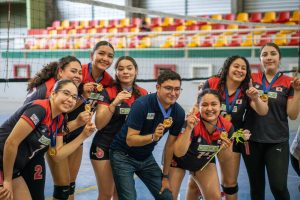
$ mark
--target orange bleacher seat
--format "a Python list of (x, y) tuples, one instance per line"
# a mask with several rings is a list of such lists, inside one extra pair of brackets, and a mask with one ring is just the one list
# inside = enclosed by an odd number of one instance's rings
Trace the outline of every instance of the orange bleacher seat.
[(232, 47), (240, 46), (242, 42), (241, 36), (239, 35), (234, 35), (233, 37), (232, 35), (231, 42), (227, 44), (227, 46)]
[(191, 41), (189, 42), (187, 46), (190, 47), (196, 47), (200, 46), (200, 36), (196, 34), (191, 37)]
[(174, 21), (174, 18), (170, 17), (164, 17), (163, 22), (161, 25), (161, 26), (166, 27), (164, 26), (169, 26), (173, 25)]
[[(212, 30), (225, 30), (226, 28), (227, 27), (223, 24), (213, 24), (212, 26)], [(222, 33), (223, 32), (216, 32), (212, 33), (212, 35), (218, 35)]]
[(48, 33), (50, 35), (57, 35), (57, 30), (55, 29), (51, 29), (53, 30), (49, 30)]
[(88, 29), (87, 33), (92, 34), (96, 34), (97, 33), (97, 29), (95, 28), (92, 28)]
[(200, 45), (202, 47), (211, 47), (212, 45), (212, 40), (213, 40), (212, 36), (208, 35), (210, 36), (205, 36), (204, 41), (203, 39), (203, 43), (202, 41)]
[(249, 17), (248, 13), (239, 13), (237, 16), (236, 20), (240, 22), (248, 22), (249, 21)]
[(284, 23), (289, 21), (290, 17), (290, 12), (286, 11), (287, 12), (280, 12), (278, 16), (278, 17), (275, 22), (278, 23)]
[(238, 25), (236, 24), (229, 24), (226, 29), (227, 31), (228, 29), (228, 32), (224, 32), (224, 35), (230, 35), (234, 34), (234, 31), (238, 30)]
[[(222, 20), (222, 15), (220, 14), (213, 14), (213, 16), (212, 14), (210, 18), (216, 20)], [(207, 23), (210, 24), (216, 24), (214, 23)]]
[(183, 25), (178, 26), (176, 27), (176, 31), (180, 31), (178, 32), (182, 31), (185, 31), (186, 29), (187, 28)]
[(130, 23), (130, 19), (128, 18), (122, 18), (124, 19), (120, 19), (120, 21), (118, 25), (116, 26), (120, 28), (129, 27)]
[(138, 46), (136, 47), (139, 48), (147, 48), (151, 47), (151, 41), (150, 37), (146, 36), (142, 38)]
[(274, 12), (266, 12), (264, 15), (263, 19), (260, 21), (263, 23), (272, 23), (276, 21), (276, 13)]
[(262, 13), (258, 12), (253, 12), (255, 13), (251, 13), (249, 20), (249, 22), (261, 22), (262, 18)]
[(290, 42), (286, 45), (291, 46), (299, 46), (300, 44), (300, 39), (299, 41), (300, 36), (300, 32), (293, 34), (291, 36)]
[(216, 41), (213, 45), (213, 47), (222, 47), (227, 46), (227, 36), (223, 35), (219, 35), (216, 40)]
[(109, 24), (109, 21), (104, 19), (105, 20), (100, 20), (100, 23), (98, 28), (107, 28)]
[(77, 34), (77, 30), (75, 29), (70, 29), (68, 32), (68, 34), (74, 35)]
[(60, 29), (69, 29), (70, 25), (70, 21), (68, 20), (63, 20), (61, 23)]
[(258, 42), (254, 45), (258, 46), (262, 46), (266, 44), (267, 43), (273, 42), (272, 41), (271, 35), (267, 34), (263, 34), (263, 36), (262, 34), (259, 40), (258, 38)]
[(66, 29), (60, 29), (62, 30), (57, 30), (57, 34), (60, 35), (62, 35), (67, 34), (68, 30)]
[(83, 21), (80, 21), (79, 27), (75, 27), (78, 29), (88, 29), (89, 27), (89, 21), (85, 20), (81, 20)]
[(187, 20), (185, 23), (186, 26), (190, 26), (198, 24), (197, 23), (197, 21), (193, 20)]
[[(255, 35), (260, 35), (264, 33), (266, 31), (262, 30), (254, 30), (253, 33)], [(267, 27), (263, 26), (255, 26), (255, 29), (264, 29)]]
[(120, 37), (116, 39), (118, 40), (117, 41), (116, 48), (126, 48), (126, 38), (124, 37)]
[(300, 10), (295, 10), (294, 12), (293, 10), (293, 15), (292, 16), (289, 20), (290, 22), (294, 22), (299, 24), (300, 20)]
[(212, 29), (212, 26), (208, 24), (209, 25), (202, 25), (200, 29), (202, 31), (204, 32), (200, 32), (199, 35), (205, 35), (209, 33)]
[(241, 46), (246, 47), (247, 46), (251, 46), (255, 45), (255, 41), (252, 35), (253, 34), (248, 34), (250, 35), (247, 35), (245, 39), (241, 44)]
[(280, 33), (276, 34), (274, 39), (274, 43), (280, 46), (284, 46), (287, 45), (287, 38), (286, 34), (283, 34)]
[(231, 13), (229, 13), (230, 14), (226, 14), (224, 17), (224, 20), (233, 20), (231, 21), (235, 20), (235, 14)]
[(163, 48), (172, 48), (175, 44), (175, 37), (173, 36), (168, 36), (165, 41), (160, 47)]

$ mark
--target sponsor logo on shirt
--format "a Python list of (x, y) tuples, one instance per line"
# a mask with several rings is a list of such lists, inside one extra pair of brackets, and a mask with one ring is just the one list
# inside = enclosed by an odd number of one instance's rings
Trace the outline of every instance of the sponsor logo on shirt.
[(35, 125), (37, 125), (39, 122), (40, 121), (36, 114), (32, 114), (30, 118)]
[(120, 108), (120, 114), (123, 115), (128, 115), (130, 111), (130, 108)]
[(242, 99), (237, 99), (236, 102), (236, 104), (242, 104)]
[(154, 119), (155, 115), (155, 113), (147, 113), (147, 118), (146, 119), (150, 120)]
[(38, 141), (43, 144), (47, 146), (48, 145), (50, 145), (50, 139), (43, 135), (39, 138), (39, 140)]
[(282, 87), (276, 87), (276, 91), (281, 92), (283, 91)]

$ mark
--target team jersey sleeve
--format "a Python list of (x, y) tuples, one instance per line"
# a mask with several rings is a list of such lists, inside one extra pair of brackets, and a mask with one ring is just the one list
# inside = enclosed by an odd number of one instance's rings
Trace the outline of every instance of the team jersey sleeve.
[(46, 110), (41, 106), (36, 104), (32, 104), (27, 108), (21, 116), (21, 118), (25, 119), (30, 125), (33, 129), (41, 123), (44, 119), (46, 115)]
[(111, 102), (110, 103), (110, 98), (108, 93), (106, 89), (104, 89), (101, 93), (98, 99), (98, 104), (101, 104), (109, 106)]
[(46, 90), (45, 85), (41, 85), (41, 86), (33, 88), (27, 95), (25, 100), (24, 103), (25, 104), (30, 102), (34, 100), (41, 99), (45, 99), (46, 95)]
[(294, 89), (291, 85), (290, 88), (289, 87), (287, 95), (288, 99), (289, 99), (293, 98), (294, 94)]
[(140, 130), (142, 129), (144, 122), (146, 119), (147, 115), (145, 107), (145, 105), (141, 104), (143, 103), (139, 101), (135, 101), (132, 106), (127, 118), (127, 122), (126, 122), (128, 126), (129, 127), (133, 129), (141, 131)]

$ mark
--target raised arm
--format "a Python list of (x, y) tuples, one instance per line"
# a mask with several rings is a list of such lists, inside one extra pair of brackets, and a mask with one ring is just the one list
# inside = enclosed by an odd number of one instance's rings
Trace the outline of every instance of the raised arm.
[(298, 78), (294, 78), (294, 79), (291, 83), (291, 84), (294, 89), (294, 94), (292, 98), (288, 99), (287, 106), (287, 113), (288, 115), (291, 120), (295, 120), (297, 118), (300, 108), (300, 79)]

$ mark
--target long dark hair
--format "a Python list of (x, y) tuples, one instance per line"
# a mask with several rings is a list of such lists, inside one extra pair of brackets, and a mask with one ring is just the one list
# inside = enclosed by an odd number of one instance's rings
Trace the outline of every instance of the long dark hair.
[(232, 63), (237, 59), (243, 59), (246, 64), (246, 71), (247, 71), (245, 79), (242, 82), (240, 86), (243, 91), (245, 91), (249, 88), (249, 84), (251, 77), (251, 71), (250, 66), (248, 61), (245, 57), (237, 55), (235, 55), (227, 58), (224, 63), (223, 66), (219, 72), (216, 76), (220, 78), (220, 83), (218, 86), (218, 91), (221, 93), (223, 93), (226, 85), (227, 75), (229, 71), (229, 69)]
[[(63, 86), (69, 84), (69, 83), (74, 84), (75, 87), (77, 88), (76, 84), (71, 80), (63, 79), (58, 81), (57, 81), (54, 86), (53, 91), (53, 92), (57, 93), (58, 91), (62, 89)], [(68, 121), (68, 115), (67, 113), (63, 113), (64, 117), (63, 126), (63, 130), (67, 135), (70, 131), (67, 125)]]
[[(134, 58), (133, 58), (129, 56), (121, 56), (116, 62), (115, 66), (115, 70), (117, 70), (119, 63), (123, 60), (129, 60), (133, 65), (136, 71), (138, 71), (138, 66)], [(141, 96), (141, 94), (136, 83), (136, 75), (135, 77), (132, 86), (132, 94), (135, 98), (135, 99)], [(121, 92), (123, 90), (121, 86), (121, 84), (119, 79), (116, 74), (115, 76), (115, 80), (112, 85), (115, 85), (117, 88), (117, 93)]]
[(81, 66), (81, 63), (76, 57), (72, 56), (68, 56), (60, 58), (58, 62), (52, 62), (44, 66), (43, 67), (40, 71), (36, 73), (34, 77), (29, 80), (28, 83), (27, 91), (29, 91), (38, 86), (46, 82), (48, 79), (53, 78), (56, 80), (57, 80), (57, 74), (59, 69), (64, 70), (67, 65), (72, 62), (78, 62)]

